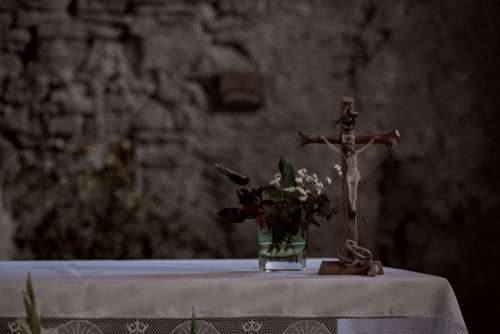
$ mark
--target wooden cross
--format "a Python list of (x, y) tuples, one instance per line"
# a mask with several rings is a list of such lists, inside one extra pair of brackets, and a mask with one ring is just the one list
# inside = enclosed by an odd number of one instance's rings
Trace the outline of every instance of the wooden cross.
[[(400, 135), (398, 130), (385, 134), (365, 135), (355, 135), (354, 132), (358, 115), (354, 110), (354, 100), (350, 97), (343, 97), (341, 100), (340, 118), (336, 121), (340, 126), (340, 135), (323, 136), (315, 134), (307, 134), (299, 132), (300, 145), (303, 146), (313, 143), (327, 144), (333, 150), (337, 152), (341, 155), (343, 180), (343, 200), (344, 216), (345, 248), (350, 240), (354, 242), (355, 247), (368, 253), (371, 261), (371, 254), (368, 250), (357, 246), (358, 240), (358, 226), (357, 221), (358, 211), (357, 206), (358, 188), (358, 184), (360, 180), (360, 174), (358, 168), (357, 155), (373, 144), (383, 144), (391, 146), (396, 145), (399, 141)], [(339, 271), (342, 273), (359, 273), (354, 268), (347, 268)], [(342, 268), (336, 263), (336, 273)], [(355, 267), (359, 263), (354, 263), (348, 267)], [(356, 148), (356, 145), (365, 144), (360, 148)], [(360, 273), (369, 269), (364, 268)], [(338, 144), (340, 148), (333, 146)]]

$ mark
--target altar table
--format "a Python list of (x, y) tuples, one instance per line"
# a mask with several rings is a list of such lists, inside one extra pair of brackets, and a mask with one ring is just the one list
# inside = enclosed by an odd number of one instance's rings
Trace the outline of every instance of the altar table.
[(209, 334), (333, 334), (337, 333), (430, 334), (466, 334), (467, 330), (452, 288), (445, 278), (385, 267), (385, 275), (375, 277), (345, 276), (317, 276), (320, 259), (309, 259), (306, 272), (259, 273), (257, 260), (148, 260), (126, 261), (0, 261), (0, 334), (21, 334), (15, 319), (25, 317), (22, 295), (27, 274), (31, 272), (36, 296), (42, 303), (43, 326), (59, 334), (100, 334), (104, 333), (145, 334), (189, 334), (193, 308), (197, 319), (198, 333)]

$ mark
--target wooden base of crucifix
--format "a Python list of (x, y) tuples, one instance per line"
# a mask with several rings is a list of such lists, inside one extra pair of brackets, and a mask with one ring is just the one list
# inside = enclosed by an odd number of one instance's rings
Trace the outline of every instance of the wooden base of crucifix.
[[(323, 261), (320, 267), (319, 274), (324, 275), (363, 275), (374, 276), (383, 274), (383, 267), (380, 261), (374, 261), (369, 250), (358, 245), (357, 203), (358, 193), (358, 184), (361, 178), (358, 168), (357, 155), (373, 144), (379, 144), (394, 145), (398, 143), (400, 136), (398, 130), (384, 134), (355, 136), (354, 131), (358, 114), (354, 110), (354, 100), (350, 97), (343, 97), (341, 103), (340, 118), (336, 121), (340, 126), (340, 134), (335, 136), (324, 136), (312, 134), (306, 134), (299, 132), (299, 138), (301, 146), (313, 143), (325, 143), (333, 150), (341, 155), (343, 188), (343, 200), (345, 244), (339, 253), (339, 261)], [(355, 146), (365, 144), (360, 149)], [(338, 149), (335, 145), (340, 145)]]
[(348, 266), (341, 262), (337, 260), (338, 261), (322, 261), (320, 266), (319, 273), (321, 275), (359, 275), (370, 276), (383, 275), (383, 266), (381, 261), (373, 261), (367, 265), (360, 265)]

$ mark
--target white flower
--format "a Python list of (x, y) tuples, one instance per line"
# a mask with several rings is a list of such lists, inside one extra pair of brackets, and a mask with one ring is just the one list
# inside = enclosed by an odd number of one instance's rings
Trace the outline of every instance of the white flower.
[(289, 192), (293, 192), (296, 191), (296, 187), (286, 187), (288, 188), (284, 188), (283, 191)]
[(273, 186), (278, 187), (280, 186), (281, 175), (282, 174), (279, 173), (275, 174), (273, 179), (268, 183)]
[(304, 177), (306, 175), (307, 171), (305, 168), (302, 168), (298, 170), (297, 173), (299, 176), (300, 177)]
[(336, 164), (335, 163), (334, 168), (339, 178), (340, 177), (342, 176), (342, 169), (340, 165)]
[(274, 179), (270, 181), (269, 184), (269, 185), (277, 187), (281, 186), (280, 185), (280, 180), (276, 179)]
[(305, 202), (306, 201), (308, 196), (304, 195), (297, 198), (299, 199), (299, 200), (303, 202)]
[(318, 177), (317, 174), (314, 173), (312, 176), (313, 181), (316, 182), (318, 181)]
[(328, 184), (332, 184), (332, 179), (330, 177), (326, 177), (326, 180)]
[(306, 191), (301, 187), (295, 187), (295, 190), (298, 191), (301, 195), (306, 196), (308, 195)]
[(318, 182), (315, 184), (316, 188), (321, 189), (325, 188), (324, 187), (323, 183), (319, 182)]
[(296, 177), (295, 180), (295, 182), (300, 184), (303, 183), (303, 178), (301, 177)]

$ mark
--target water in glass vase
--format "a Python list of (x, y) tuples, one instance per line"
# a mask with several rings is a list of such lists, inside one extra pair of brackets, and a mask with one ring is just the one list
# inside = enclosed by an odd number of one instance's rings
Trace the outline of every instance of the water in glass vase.
[(266, 227), (262, 228), (258, 227), (259, 259), (259, 268), (264, 271), (297, 271), (304, 270), (306, 266), (307, 250), (307, 228), (302, 228), (292, 239), (290, 243), (284, 242), (279, 245), (279, 248), (269, 249), (272, 242), (272, 232)]

